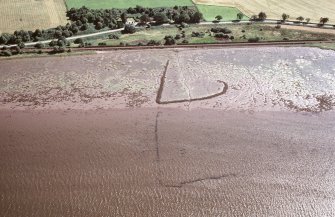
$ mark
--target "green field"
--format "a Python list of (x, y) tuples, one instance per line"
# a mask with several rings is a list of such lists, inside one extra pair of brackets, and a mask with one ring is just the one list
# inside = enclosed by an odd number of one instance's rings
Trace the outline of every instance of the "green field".
[[(274, 26), (258, 24), (249, 25), (245, 24), (230, 24), (226, 25), (218, 24), (214, 24), (210, 25), (192, 25), (188, 28), (181, 30), (173, 26), (161, 27), (153, 27), (149, 29), (138, 30), (135, 34), (122, 34), (119, 39), (107, 39), (107, 35), (103, 38), (93, 38), (86, 40), (96, 46), (100, 43), (106, 43), (106, 45), (117, 46), (122, 42), (131, 45), (136, 45), (139, 43), (147, 44), (151, 40), (159, 41), (163, 44), (165, 35), (170, 35), (174, 36), (185, 31), (185, 38), (178, 39), (176, 43), (180, 43), (185, 39), (191, 43), (225, 43), (226, 41), (214, 38), (214, 33), (210, 33), (210, 29), (214, 27), (226, 27), (232, 31), (230, 35), (234, 36), (233, 42), (247, 42), (249, 38), (259, 37), (261, 41), (281, 41), (285, 38), (289, 40), (309, 40), (313, 39), (316, 40), (325, 39), (330, 40), (335, 39), (335, 35), (333, 34), (320, 33), (298, 30), (291, 30), (282, 28), (278, 29)], [(192, 37), (192, 32), (201, 32), (205, 33), (204, 37)]]
[(138, 5), (145, 7), (172, 7), (176, 5), (181, 6), (192, 6), (194, 5), (192, 1), (190, 0), (142, 0), (140, 1), (136, 0), (66, 0), (67, 7), (70, 8), (74, 7), (75, 8), (79, 8), (83, 6), (85, 6), (92, 9), (102, 9), (121, 8), (125, 8), (134, 7)]
[[(213, 21), (217, 15), (221, 15), (223, 17), (222, 21), (228, 21), (235, 20), (237, 19), (237, 15), (240, 11), (236, 8), (232, 7), (219, 6), (201, 5), (196, 5), (198, 9), (203, 15), (205, 20), (208, 21)], [(244, 16), (243, 20), (248, 20), (248, 17)]]

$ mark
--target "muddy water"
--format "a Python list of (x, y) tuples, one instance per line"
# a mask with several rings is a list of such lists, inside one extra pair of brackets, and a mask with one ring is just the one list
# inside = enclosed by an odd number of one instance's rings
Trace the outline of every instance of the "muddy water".
[(195, 110), (187, 112), (182, 110), (157, 108), (157, 109), (74, 111), (0, 111), (0, 118), (0, 217), (67, 216), (240, 216), (335, 216), (335, 185), (334, 150), (335, 115), (331, 112), (317, 114), (276, 112), (248, 113), (207, 110)]

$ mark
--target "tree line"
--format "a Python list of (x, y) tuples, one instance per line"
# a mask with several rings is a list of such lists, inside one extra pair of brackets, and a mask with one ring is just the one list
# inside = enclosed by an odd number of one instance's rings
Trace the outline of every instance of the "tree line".
[[(70, 37), (74, 35), (89, 33), (106, 28), (111, 29), (117, 29), (125, 27), (128, 18), (132, 18), (140, 23), (152, 22), (155, 24), (161, 24), (170, 22), (177, 23), (199, 23), (203, 18), (202, 14), (194, 7), (182, 6), (154, 8), (148, 8), (140, 6), (136, 6), (135, 8), (121, 9), (90, 9), (86, 7), (78, 8), (72, 8), (66, 12), (66, 15), (71, 22), (65, 25), (45, 30), (37, 29), (33, 31), (20, 30), (16, 31), (12, 34), (4, 33), (0, 36), (0, 44), (16, 44), (22, 48), (26, 42), (35, 42), (45, 40), (55, 39), (56, 40), (65, 42), (64, 38)], [(126, 31), (133, 31), (132, 28), (127, 27)], [(57, 43), (61, 46), (62, 42)]]

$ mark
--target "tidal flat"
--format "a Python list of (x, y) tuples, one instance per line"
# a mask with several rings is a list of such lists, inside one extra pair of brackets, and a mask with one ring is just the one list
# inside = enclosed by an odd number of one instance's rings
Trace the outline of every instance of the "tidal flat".
[(335, 129), (334, 97), (335, 93), (335, 52), (312, 48), (268, 47), (270, 48), (182, 49), (101, 52), (96, 55), (0, 60), (0, 216), (8, 217), (63, 216), (219, 216), (335, 216), (335, 141), (334, 137)]

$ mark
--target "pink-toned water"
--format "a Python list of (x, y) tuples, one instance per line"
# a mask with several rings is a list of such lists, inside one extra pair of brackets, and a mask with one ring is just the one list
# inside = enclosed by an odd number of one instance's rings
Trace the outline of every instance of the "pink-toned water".
[(0, 217), (32, 216), (177, 216), (335, 216), (334, 136), (335, 128), (335, 115), (331, 112), (319, 114), (288, 113), (284, 112), (257, 112), (252, 114), (237, 112), (227, 112), (207, 110), (190, 110), (162, 109), (136, 109), (88, 111), (0, 111), (0, 139)]

